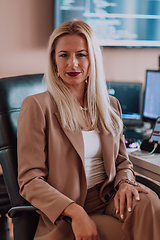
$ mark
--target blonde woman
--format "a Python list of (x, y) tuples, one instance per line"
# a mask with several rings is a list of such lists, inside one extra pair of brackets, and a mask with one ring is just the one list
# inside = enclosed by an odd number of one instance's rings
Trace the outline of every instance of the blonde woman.
[[(139, 240), (158, 240), (160, 233), (159, 227), (160, 215), (160, 202), (157, 196), (136, 183), (132, 165), (128, 158), (122, 133), (123, 125), (121, 118), (121, 109), (117, 99), (109, 97), (107, 92), (103, 67), (102, 55), (93, 31), (84, 21), (78, 20), (72, 21), (63, 23), (54, 30), (49, 41), (47, 70), (45, 76), (48, 91), (26, 98), (23, 102), (19, 118), (18, 129), (18, 178), (21, 195), (33, 205), (39, 209), (40, 217), (35, 237), (38, 240), (63, 240), (67, 239), (86, 240), (118, 239)], [(72, 226), (62, 220), (63, 215), (72, 218)]]

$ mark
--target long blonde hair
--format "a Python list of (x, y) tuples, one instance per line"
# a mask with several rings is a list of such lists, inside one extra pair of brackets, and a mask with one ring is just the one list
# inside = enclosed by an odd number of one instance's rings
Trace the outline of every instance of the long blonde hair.
[(90, 63), (90, 71), (89, 76), (87, 81), (86, 98), (88, 113), (91, 123), (93, 129), (98, 129), (98, 121), (106, 135), (109, 131), (114, 136), (122, 131), (122, 122), (119, 116), (115, 112), (115, 110), (111, 107), (109, 97), (107, 90), (104, 71), (102, 54), (95, 35), (93, 31), (89, 25), (84, 21), (75, 19), (75, 20), (62, 23), (55, 29), (50, 37), (48, 47), (48, 58), (47, 67), (45, 75), (45, 79), (47, 86), (48, 90), (52, 96), (56, 104), (58, 111), (60, 115), (63, 127), (69, 130), (74, 131), (78, 130), (81, 128), (87, 131), (88, 127), (85, 122), (80, 109), (79, 103), (75, 100), (73, 96), (62, 80), (57, 74), (57, 70), (56, 66), (54, 62), (54, 56), (55, 52), (56, 44), (59, 38), (67, 34), (72, 35), (74, 34), (79, 35), (85, 38), (87, 42), (88, 46), (88, 51)]

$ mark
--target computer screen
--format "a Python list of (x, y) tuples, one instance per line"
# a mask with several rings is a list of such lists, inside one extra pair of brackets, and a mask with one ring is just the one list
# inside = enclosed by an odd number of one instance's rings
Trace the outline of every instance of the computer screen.
[(160, 47), (160, 0), (114, 0), (110, 1), (102, 0), (54, 0), (54, 27), (57, 27), (60, 23), (77, 18), (85, 20), (93, 29), (97, 36), (99, 41), (99, 45), (104, 46), (113, 46), (136, 47)]
[(147, 70), (146, 73), (146, 78), (144, 95), (143, 114), (144, 121), (145, 120), (155, 121), (158, 116), (160, 116), (160, 71), (151, 70)]
[(121, 105), (122, 111), (122, 115), (123, 121), (125, 125), (134, 125), (142, 123), (142, 83), (119, 82), (107, 82), (107, 86), (109, 94), (116, 97), (119, 101)]

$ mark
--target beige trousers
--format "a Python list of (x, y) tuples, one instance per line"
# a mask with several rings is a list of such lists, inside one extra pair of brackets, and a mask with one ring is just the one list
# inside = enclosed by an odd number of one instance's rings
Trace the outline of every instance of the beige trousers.
[(114, 199), (111, 200), (107, 206), (101, 200), (99, 196), (99, 191), (100, 185), (98, 185), (88, 190), (88, 192), (84, 208), (90, 216), (96, 223), (99, 234), (101, 240), (143, 240), (141, 239), (150, 240), (160, 240), (160, 200), (155, 193), (148, 189), (149, 193), (148, 194), (140, 193), (140, 200), (138, 203), (133, 196), (133, 201), (132, 212), (125, 211), (125, 216), (124, 221), (121, 220), (119, 214), (116, 214), (116, 210), (114, 206)]

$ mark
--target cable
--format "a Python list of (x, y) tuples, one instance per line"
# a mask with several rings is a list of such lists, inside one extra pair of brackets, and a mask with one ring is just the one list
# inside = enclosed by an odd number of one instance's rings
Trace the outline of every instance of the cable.
[[(150, 155), (154, 153), (160, 143), (160, 139), (159, 141), (154, 143), (154, 146), (152, 151), (145, 155)], [(152, 143), (154, 141), (151, 139), (149, 139), (149, 142)]]
[[(137, 154), (137, 151), (135, 155), (133, 151), (132, 154), (133, 155), (142, 157), (146, 157), (153, 154), (157, 148), (160, 143), (160, 139), (159, 141), (154, 143), (154, 146), (152, 151), (148, 153), (143, 154), (145, 155)], [(149, 139), (149, 142), (151, 143), (154, 141), (151, 139)]]
[(158, 143), (154, 143), (154, 147), (152, 151), (148, 153), (150, 154), (147, 155), (149, 155), (153, 154), (158, 146)]

